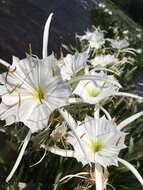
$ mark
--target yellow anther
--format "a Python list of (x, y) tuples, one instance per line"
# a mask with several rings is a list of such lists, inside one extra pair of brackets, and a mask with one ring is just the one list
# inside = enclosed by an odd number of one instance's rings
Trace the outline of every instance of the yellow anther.
[(30, 42), (29, 45), (29, 55), (32, 56), (32, 46)]

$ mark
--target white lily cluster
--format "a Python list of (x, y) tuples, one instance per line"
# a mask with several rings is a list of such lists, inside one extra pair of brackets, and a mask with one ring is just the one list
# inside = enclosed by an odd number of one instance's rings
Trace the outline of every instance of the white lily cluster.
[[(103, 169), (113, 165), (118, 166), (118, 162), (120, 162), (127, 166), (134, 174), (143, 186), (143, 179), (134, 167), (126, 161), (119, 158), (119, 154), (122, 149), (126, 147), (124, 143), (125, 136), (126, 134), (121, 130), (128, 124), (143, 115), (143, 111), (138, 113), (125, 120), (119, 124), (114, 123), (109, 113), (103, 106), (111, 98), (117, 96), (124, 96), (133, 98), (143, 100), (140, 96), (120, 91), (121, 86), (113, 73), (115, 73), (113, 68), (118, 68), (118, 65), (121, 64), (123, 59), (128, 60), (128, 54), (134, 54), (135, 50), (128, 47), (129, 43), (125, 40), (120, 40), (106, 39), (104, 36), (104, 31), (102, 31), (98, 28), (93, 32), (88, 31), (85, 35), (79, 37), (81, 41), (86, 40), (88, 45), (87, 49), (82, 52), (77, 52), (74, 54), (69, 54), (65, 57), (58, 59), (53, 55), (47, 55), (48, 40), (50, 23), (53, 15), (51, 13), (45, 25), (43, 40), (43, 58), (41, 59), (33, 55), (27, 55), (25, 59), (20, 60), (19, 58), (13, 57), (13, 61), (11, 65), (3, 60), (0, 61), (7, 69), (7, 72), (0, 75), (0, 93), (2, 100), (0, 107), (0, 119), (5, 120), (7, 125), (10, 125), (16, 122), (22, 122), (29, 128), (29, 132), (25, 139), (19, 155), (13, 168), (6, 180), (7, 182), (11, 179), (19, 164), (32, 134), (46, 128), (47, 131), (50, 126), (49, 121), (50, 115), (56, 110), (58, 110), (64, 120), (62, 124), (57, 124), (51, 135), (52, 139), (62, 136), (66, 137), (66, 143), (71, 145), (73, 149), (62, 149), (49, 146), (48, 150), (53, 153), (63, 156), (75, 158), (84, 165), (89, 164), (90, 166), (95, 165), (96, 185), (96, 190), (103, 190), (105, 187), (102, 179)], [(76, 121), (66, 109), (65, 106), (80, 104), (84, 104), (89, 105), (95, 105), (95, 112), (93, 117), (87, 115), (83, 121)], [(111, 53), (107, 53), (105, 46), (106, 42), (110, 44)], [(65, 126), (65, 122), (68, 124), (70, 133)], [(101, 110), (105, 115), (100, 116)], [(58, 138), (54, 141), (59, 143)]]
[(101, 9), (106, 13), (109, 15), (112, 15), (112, 11), (109, 9), (107, 7), (104, 3), (99, 3), (98, 5), (100, 9)]

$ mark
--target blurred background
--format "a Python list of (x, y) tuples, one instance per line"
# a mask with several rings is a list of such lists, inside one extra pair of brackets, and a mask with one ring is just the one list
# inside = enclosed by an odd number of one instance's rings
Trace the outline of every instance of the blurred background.
[[(51, 27), (50, 40), (50, 51), (59, 52), (61, 43), (70, 44), (75, 44), (75, 33), (82, 33), (94, 23), (91, 16), (91, 10), (97, 7), (97, 3), (102, 2), (101, 0), (69, 0), (71, 1), (63, 0), (14, 0), (0, 0), (0, 57), (5, 59), (11, 61), (11, 55), (15, 55), (20, 57), (24, 57), (26, 52), (28, 52), (28, 46), (30, 42), (32, 45), (33, 52), (37, 55), (41, 56), (42, 39), (42, 35), (45, 21), (50, 13), (53, 12), (54, 14), (53, 22)], [(142, 26), (143, 24), (143, 16), (142, 12), (143, 8), (143, 0), (135, 0), (111, 0), (118, 6), (123, 10), (137, 23)], [(105, 2), (110, 4), (110, 0)]]

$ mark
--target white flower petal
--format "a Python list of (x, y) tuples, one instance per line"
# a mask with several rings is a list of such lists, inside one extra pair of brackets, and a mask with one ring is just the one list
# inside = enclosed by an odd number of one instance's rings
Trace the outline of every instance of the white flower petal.
[(68, 80), (75, 75), (82, 69), (86, 67), (86, 63), (88, 58), (88, 54), (87, 52), (84, 52), (80, 53), (76, 53), (73, 55), (69, 54), (59, 62), (61, 62), (60, 66), (61, 68), (61, 73), (62, 77), (64, 80)]
[(137, 113), (126, 119), (119, 124), (118, 125), (118, 129), (121, 130), (122, 129), (129, 124), (137, 119), (143, 115), (143, 111), (142, 111), (138, 113)]
[(90, 60), (90, 63), (94, 66), (103, 66), (104, 67), (111, 64), (115, 64), (119, 62), (117, 58), (116, 59), (114, 55), (107, 54), (109, 55), (106, 55), (96, 56), (94, 59)]
[[(99, 118), (94, 117), (94, 118), (87, 116), (86, 117), (84, 121), (85, 122), (79, 123), (79, 124), (75, 129), (76, 134), (80, 137), (80, 142), (84, 148), (85, 151), (89, 161), (94, 163), (97, 164), (97, 163), (105, 167), (112, 165), (118, 165), (118, 155), (121, 149), (125, 148), (124, 141), (125, 135), (126, 134), (118, 130), (117, 126), (110, 120), (107, 120), (104, 115), (104, 117), (97, 119)], [(69, 133), (68, 140), (69, 143), (73, 146), (75, 153), (74, 152), (74, 157), (84, 165), (88, 164), (88, 163), (85, 158), (85, 154), (81, 151), (78, 141), (72, 133)]]
[(70, 114), (65, 110), (60, 109), (59, 111), (64, 118), (68, 124), (73, 134), (77, 141), (80, 148), (86, 159), (90, 166), (90, 161), (88, 160), (88, 156), (85, 151), (84, 147), (82, 145), (81, 140), (77, 133), (76, 134), (76, 129), (75, 131), (77, 124), (76, 123)]
[(6, 123), (9, 123), (17, 121), (17, 122), (21, 121), (31, 129), (32, 133), (47, 127), (50, 114), (56, 109), (63, 106), (70, 104), (68, 100), (71, 93), (69, 87), (65, 84), (60, 75), (58, 65), (57, 67), (58, 60), (52, 55), (42, 60), (37, 59), (39, 58), (29, 56), (25, 59), (21, 60), (13, 56), (13, 65), (16, 69), (8, 73), (8, 75), (2, 73), (2, 79), (4, 83), (0, 89), (0, 93), (2, 97), (2, 104), (6, 106), (2, 106), (3, 110), (0, 115), (0, 119), (7, 119)]
[(43, 55), (43, 58), (47, 57), (48, 42), (49, 34), (49, 30), (51, 21), (53, 14), (54, 13), (51, 13), (48, 18), (45, 25), (43, 39), (43, 53), (42, 51)]
[(97, 49), (99, 49), (104, 45), (105, 41), (104, 37), (104, 33), (101, 29), (100, 31), (100, 28), (95, 28), (95, 30), (93, 32), (87, 31), (85, 35), (81, 36), (77, 36), (81, 41), (85, 40), (88, 41), (89, 45), (89, 47)]
[(143, 97), (133, 94), (124, 92), (116, 92), (112, 95), (119, 96), (129, 97), (133, 98), (143, 100)]
[(102, 167), (98, 164), (96, 164), (95, 167), (95, 174), (96, 186), (96, 190), (103, 190), (103, 186), (102, 175)]
[(139, 173), (133, 165), (126, 161), (120, 158), (118, 158), (119, 163), (120, 162), (128, 168), (135, 176), (141, 184), (143, 187), (143, 179)]
[(52, 147), (46, 147), (48, 151), (49, 151), (54, 154), (65, 157), (74, 157), (74, 151), (70, 150), (66, 150), (58, 148)]

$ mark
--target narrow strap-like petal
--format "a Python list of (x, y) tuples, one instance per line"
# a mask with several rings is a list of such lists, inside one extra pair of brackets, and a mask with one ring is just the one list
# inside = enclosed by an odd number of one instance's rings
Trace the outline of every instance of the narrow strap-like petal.
[(130, 93), (122, 92), (116, 92), (112, 95), (119, 96), (128, 97), (137, 99), (142, 100), (143, 100), (143, 97)]
[(118, 158), (119, 163), (120, 162), (128, 168), (135, 176), (141, 184), (143, 187), (143, 178), (142, 177), (133, 165), (126, 161), (120, 158)]
[(106, 109), (101, 106), (98, 105), (99, 107), (105, 115), (106, 116), (108, 120), (112, 120), (112, 119), (109, 113)]
[(42, 51), (43, 55), (43, 58), (46, 58), (47, 57), (48, 45), (49, 31), (51, 21), (53, 14), (54, 13), (51, 13), (48, 18), (45, 25), (43, 39), (43, 51), (42, 49), (43, 53)]
[(118, 126), (119, 129), (121, 130), (122, 129), (129, 124), (137, 119), (143, 115), (143, 111), (140, 112), (135, 114), (121, 122)]
[(69, 98), (69, 101), (68, 99), (69, 104), (82, 103), (84, 103), (84, 100), (81, 98)]
[(99, 133), (99, 128), (98, 121), (100, 117), (100, 111), (98, 107), (97, 110), (95, 105), (94, 115), (95, 123), (96, 131), (95, 129), (96, 137), (98, 137)]
[(99, 119), (100, 117), (100, 109), (98, 107), (97, 109), (95, 105), (94, 112), (94, 117), (95, 119)]
[(32, 135), (31, 130), (29, 130), (29, 131), (26, 137), (25, 137), (23, 145), (17, 159), (10, 173), (6, 179), (6, 182), (9, 182), (12, 177), (17, 169), (21, 161), (24, 154), (26, 148), (31, 137), (31, 133)]
[(9, 68), (11, 65), (7, 62), (1, 59), (0, 60), (0, 64), (1, 64), (6, 67)]
[(96, 186), (96, 190), (103, 190), (103, 186), (102, 175), (102, 167), (98, 164), (96, 164), (95, 167), (95, 176)]
[(107, 82), (112, 84), (120, 88), (121, 88), (121, 86), (118, 81), (105, 78), (95, 75), (83, 75), (85, 76), (81, 76), (75, 77), (71, 79), (66, 82), (68, 84), (70, 84), (77, 81), (84, 80), (92, 80), (90, 81), (98, 80)]
[(80, 146), (81, 150), (82, 150), (84, 155), (85, 155), (85, 157), (87, 160), (90, 166), (91, 166), (91, 164), (88, 158), (88, 155), (87, 155), (83, 146), (81, 143), (80, 137), (78, 136), (75, 129), (76, 129), (77, 125), (75, 121), (72, 117), (66, 110), (60, 109), (59, 110), (60, 113), (68, 124), (72, 132)]
[(63, 157), (74, 157), (74, 151), (72, 150), (67, 150), (53, 147), (46, 147), (47, 150), (52, 153)]

